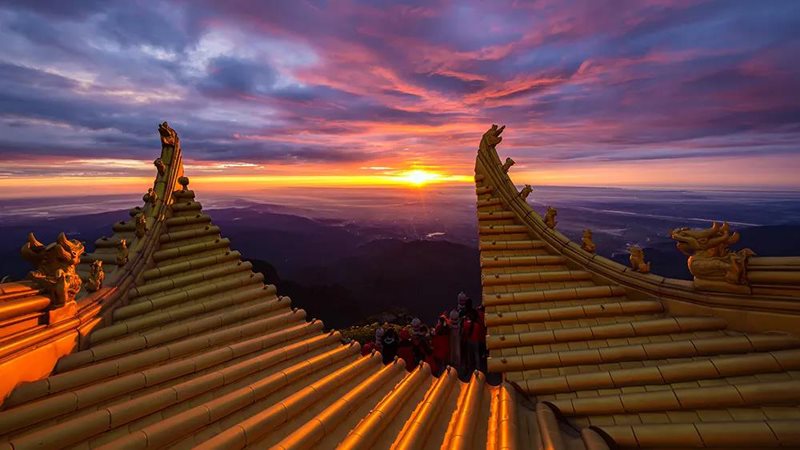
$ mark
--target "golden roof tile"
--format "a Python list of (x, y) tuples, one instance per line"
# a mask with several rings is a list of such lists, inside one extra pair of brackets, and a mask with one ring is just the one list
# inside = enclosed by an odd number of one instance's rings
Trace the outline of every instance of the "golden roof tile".
[[(795, 258), (754, 257), (749, 260), (752, 276), (741, 286), (728, 286), (701, 278), (691, 282), (640, 273), (586, 250), (559, 232), (526, 202), (527, 195), (519, 194), (496, 150), (503, 127), (493, 126), (482, 138), (475, 166), (483, 295), (488, 329), (489, 367), (515, 382), (538, 402), (537, 411), (544, 448), (565, 448), (574, 444), (582, 448), (724, 446), (737, 442), (717, 435), (736, 419), (730, 408), (742, 419), (767, 417), (753, 409), (775, 404), (800, 405), (792, 393), (780, 399), (779, 392), (793, 390), (800, 346), (795, 330), (800, 329), (800, 310), (790, 297), (800, 297), (800, 267)], [(784, 433), (782, 441), (765, 433), (771, 421), (751, 421), (754, 431), (752, 445), (794, 445), (798, 439)], [(691, 247), (695, 233), (717, 234), (726, 239), (727, 225), (704, 231), (677, 230), (672, 233)], [(715, 424), (702, 432), (692, 422)], [(583, 427), (576, 442), (574, 428)], [(657, 420), (682, 423), (656, 424)]]

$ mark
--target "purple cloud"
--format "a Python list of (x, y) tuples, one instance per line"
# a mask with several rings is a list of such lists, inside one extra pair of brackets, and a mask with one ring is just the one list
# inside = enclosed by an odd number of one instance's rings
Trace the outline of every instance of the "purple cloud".
[(0, 57), (0, 160), (109, 157), (148, 159), (153, 155), (154, 123), (168, 119), (181, 133), (195, 160), (328, 164), (332, 166), (409, 158), (447, 161), (453, 171), (469, 173), (476, 137), (489, 122), (506, 122), (511, 133), (505, 147), (518, 158), (537, 163), (604, 163), (713, 158), (719, 162), (761, 155), (797, 160), (800, 138), (800, 4), (793, 0), (622, 1), (380, 2), (333, 0), (285, 2), (72, 2), (68, 3), (31, 1), (0, 6), (0, 37), (5, 45)]

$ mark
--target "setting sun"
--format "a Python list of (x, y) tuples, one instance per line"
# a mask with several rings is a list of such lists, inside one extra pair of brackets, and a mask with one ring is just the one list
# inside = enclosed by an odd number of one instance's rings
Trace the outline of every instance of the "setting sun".
[(440, 174), (423, 170), (418, 169), (414, 169), (401, 174), (400, 178), (410, 184), (417, 186), (421, 186), (428, 183), (440, 180), (442, 177)]

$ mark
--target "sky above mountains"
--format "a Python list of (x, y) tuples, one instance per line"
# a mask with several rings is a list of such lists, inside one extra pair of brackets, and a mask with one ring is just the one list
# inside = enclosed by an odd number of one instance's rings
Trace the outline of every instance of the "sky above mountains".
[(98, 1), (66, 2), (33, 1), (0, 3), (0, 185), (4, 198), (24, 194), (33, 187), (42, 193), (77, 192), (103, 186), (112, 190), (141, 189), (154, 173), (151, 161), (158, 155), (157, 123), (166, 119), (181, 135), (188, 173), (212, 186), (244, 184), (364, 185), (424, 181), (469, 182), (479, 137), (492, 122), (508, 125), (500, 153), (516, 158), (514, 180), (531, 184), (755, 187), (800, 188), (800, 2), (793, 0), (735, 0), (413, 1), (234, 1), (112, 2)]

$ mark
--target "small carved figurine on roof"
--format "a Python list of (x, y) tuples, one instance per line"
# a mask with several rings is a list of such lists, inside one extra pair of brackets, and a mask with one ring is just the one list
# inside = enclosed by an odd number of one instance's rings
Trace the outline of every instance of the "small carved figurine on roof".
[(102, 260), (94, 260), (91, 265), (89, 274), (85, 286), (88, 291), (93, 292), (99, 290), (102, 286), (105, 276)]
[(650, 273), (650, 262), (645, 262), (645, 258), (643, 250), (638, 246), (634, 245), (629, 247), (630, 256), (629, 259), (632, 268), (636, 271), (642, 273)]
[(502, 166), (503, 173), (507, 173), (509, 171), (510, 167), (514, 165), (515, 161), (511, 158), (509, 157), (508, 156)]
[(483, 135), (479, 145), (479, 151), (487, 151), (491, 149), (494, 150), (497, 144), (499, 144), (502, 140), (501, 134), (506, 126), (497, 127), (499, 125), (493, 124), (491, 128), (486, 132)]
[(125, 265), (128, 261), (129, 252), (126, 239), (121, 239), (117, 245), (117, 250), (115, 260), (115, 264), (120, 267)]
[(581, 248), (586, 251), (590, 253), (595, 253), (596, 249), (596, 245), (592, 239), (592, 231), (587, 228), (583, 232)]
[(178, 182), (182, 187), (182, 189), (184, 192), (188, 190), (189, 180), (189, 178), (185, 176), (182, 176), (178, 178)]
[(747, 248), (736, 251), (730, 251), (728, 247), (738, 242), (740, 238), (739, 232), (731, 232), (727, 222), (720, 225), (715, 221), (709, 229), (691, 229), (686, 227), (671, 230), (670, 235), (677, 243), (677, 248), (688, 256), (688, 269), (694, 277), (694, 283), (697, 288), (737, 292), (746, 290), (747, 280), (747, 262), (749, 257), (755, 255), (753, 251)]
[(157, 169), (157, 171), (159, 176), (163, 176), (165, 174), (166, 168), (166, 167), (161, 158), (156, 158), (153, 163)]
[(526, 184), (520, 192), (519, 194), (522, 199), (527, 199), (527, 198), (532, 192), (532, 188), (530, 184)]
[(84, 251), (84, 246), (80, 241), (67, 239), (63, 232), (58, 235), (56, 242), (46, 246), (38, 241), (32, 232), (28, 237), (28, 242), (21, 248), (21, 256), (36, 268), (28, 274), (28, 278), (32, 280), (42, 289), (49, 293), (53, 301), (53, 306), (61, 306), (73, 301), (80, 290), (82, 282), (75, 270), (76, 265), (80, 262), (80, 258)]
[(162, 145), (169, 146), (176, 146), (179, 141), (178, 136), (174, 129), (171, 128), (166, 121), (159, 125), (158, 130), (161, 137), (161, 141)]
[(548, 206), (544, 220), (545, 223), (548, 228), (553, 229), (556, 227), (557, 223), (556, 219), (557, 213), (557, 209), (551, 206)]
[(139, 206), (138, 206), (129, 210), (129, 214), (131, 217), (135, 217), (143, 212), (143, 208)]
[(140, 212), (135, 218), (135, 235), (139, 238), (144, 236), (148, 230), (147, 220), (144, 214)]
[(146, 194), (142, 197), (144, 202), (147, 204), (150, 204), (155, 205), (158, 199), (158, 195), (154, 189), (152, 188), (148, 188), (148, 190)]

